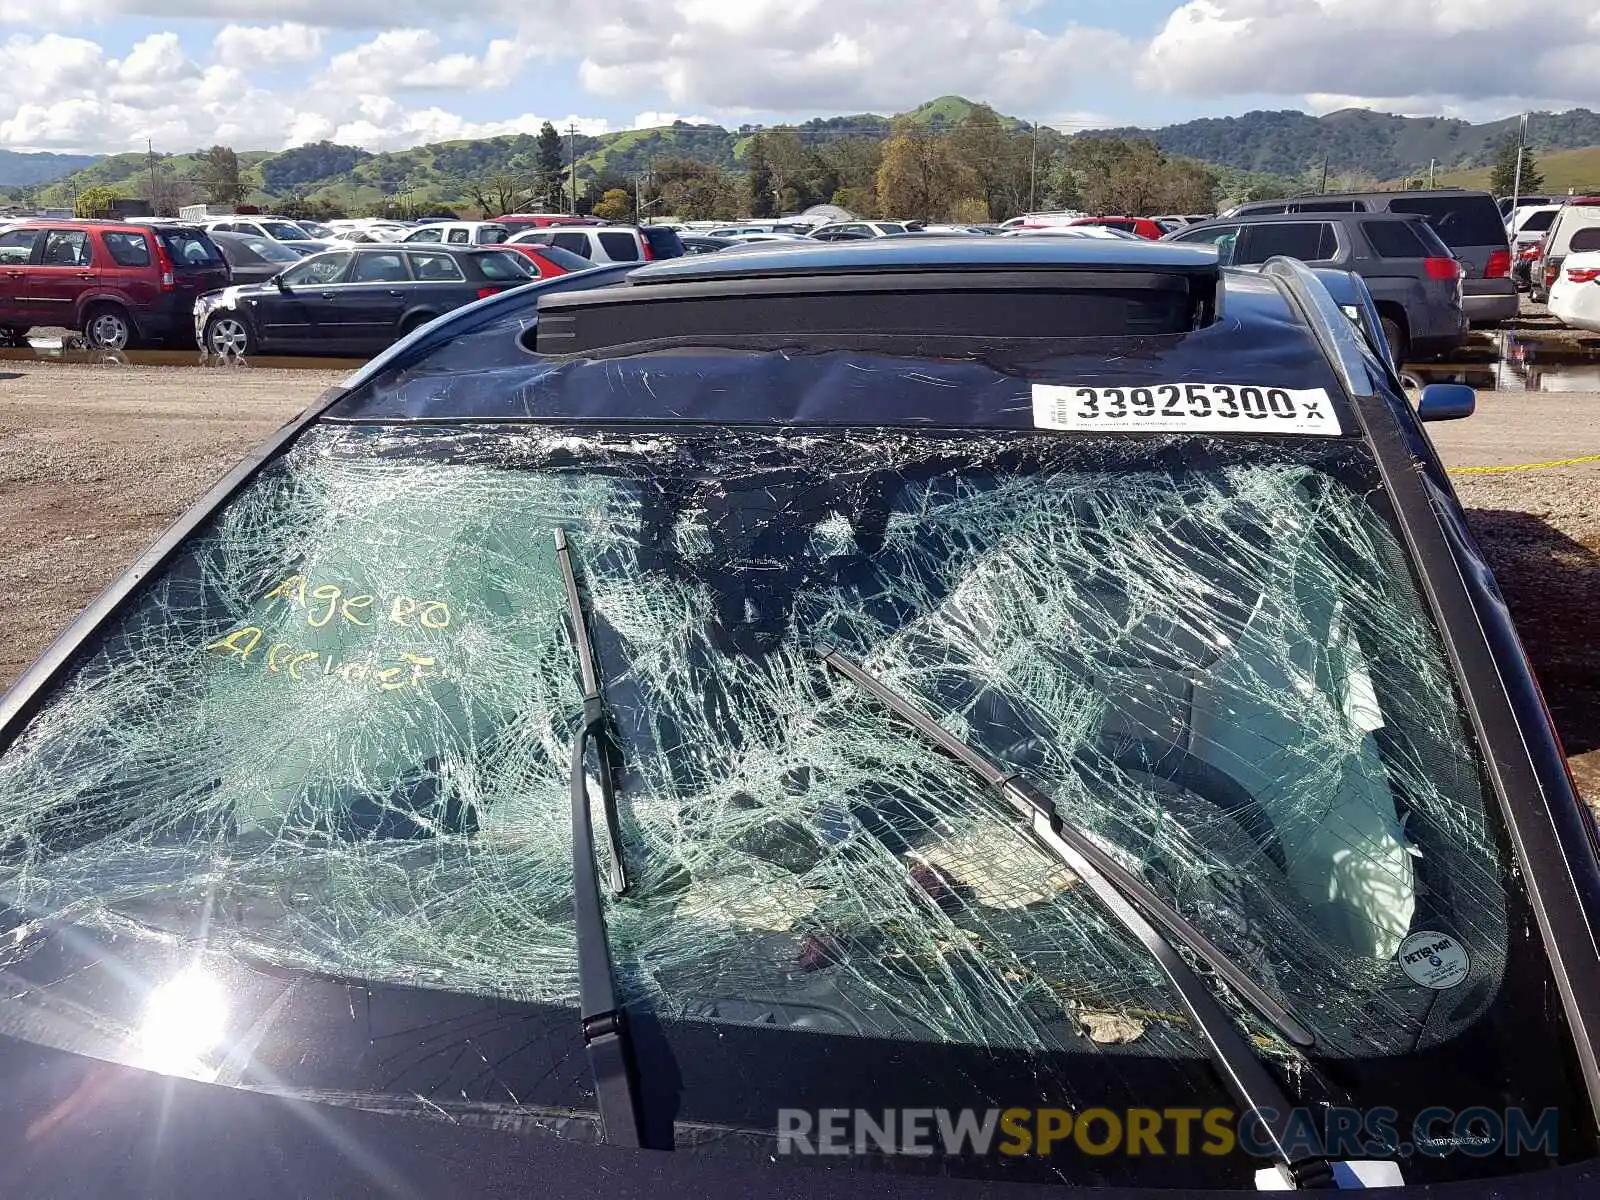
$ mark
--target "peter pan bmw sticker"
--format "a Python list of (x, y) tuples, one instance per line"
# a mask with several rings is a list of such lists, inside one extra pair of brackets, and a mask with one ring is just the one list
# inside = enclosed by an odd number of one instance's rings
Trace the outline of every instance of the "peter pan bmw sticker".
[(1047, 384), (1032, 385), (1033, 421), (1037, 428), (1107, 432), (1278, 433), (1337, 437), (1343, 432), (1325, 389), (1289, 389), (1214, 383), (1169, 383), (1139, 387), (1095, 387)]
[(1441, 990), (1455, 987), (1467, 977), (1470, 965), (1469, 955), (1459, 941), (1450, 935), (1434, 931), (1421, 931), (1410, 935), (1401, 942), (1397, 957), (1402, 968), (1412, 981), (1424, 987)]

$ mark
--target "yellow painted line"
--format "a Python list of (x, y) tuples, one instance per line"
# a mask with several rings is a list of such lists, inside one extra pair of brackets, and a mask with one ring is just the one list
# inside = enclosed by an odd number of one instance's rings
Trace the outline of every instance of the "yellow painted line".
[(1600, 453), (1583, 456), (1550, 461), (1502, 466), (1475, 466), (1447, 468), (1448, 473), (1457, 474), (1481, 474), (1524, 471), (1562, 467), (1600, 461)]

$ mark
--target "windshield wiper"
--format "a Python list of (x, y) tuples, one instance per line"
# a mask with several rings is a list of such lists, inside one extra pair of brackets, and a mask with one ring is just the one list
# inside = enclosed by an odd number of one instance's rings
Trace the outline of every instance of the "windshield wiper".
[[(1299, 1188), (1332, 1187), (1332, 1169), (1321, 1151), (1291, 1153), (1285, 1148), (1292, 1103), (1213, 994), (1152, 921), (1189, 949), (1253, 1007), (1291, 1043), (1302, 1048), (1315, 1044), (1311, 1032), (1227, 958), (1226, 954), (1177, 911), (1096, 844), (1082, 828), (1064, 821), (1050, 796), (1018, 773), (1010, 772), (951, 733), (909, 699), (839, 652), (825, 649), (821, 660), (908, 722), (998, 792), (1028, 823), (1028, 833), (1069, 866), (1125, 928), (1135, 935), (1161, 967), (1195, 1023), (1227, 1086), (1246, 1113), (1252, 1112), (1279, 1151), (1282, 1164)], [(1308, 1139), (1297, 1130), (1297, 1147), (1304, 1147)]]
[(557, 557), (565, 588), (572, 640), (577, 653), (583, 696), (583, 716), (573, 744), (570, 775), (575, 919), (582, 1032), (606, 1142), (633, 1147), (641, 1146), (641, 1108), (635, 1054), (626, 1012), (619, 1003), (602, 904), (585, 760), (590, 738), (597, 743), (600, 770), (598, 777), (609, 839), (611, 884), (614, 894), (623, 895), (629, 886), (624, 863), (614, 788), (614, 764), (595, 664), (593, 647), (564, 530), (558, 527), (554, 533)]

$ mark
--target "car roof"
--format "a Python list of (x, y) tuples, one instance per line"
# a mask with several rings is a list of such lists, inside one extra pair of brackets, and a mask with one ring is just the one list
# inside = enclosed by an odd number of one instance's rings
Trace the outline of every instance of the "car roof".
[(635, 283), (749, 275), (942, 269), (1078, 268), (1087, 267), (1132, 270), (1158, 268), (1214, 271), (1217, 261), (1214, 249), (1151, 242), (1135, 245), (1126, 242), (1065, 238), (1054, 241), (934, 235), (871, 239), (860, 243), (756, 243), (761, 249), (742, 252), (735, 258), (705, 256), (658, 261), (642, 268), (632, 277)]
[(1330, 221), (1353, 221), (1387, 223), (1426, 223), (1426, 217), (1416, 213), (1325, 211), (1265, 213), (1241, 213), (1233, 217), (1217, 217), (1187, 224), (1175, 232), (1184, 232), (1219, 225), (1294, 223)]
[[(997, 244), (995, 239), (956, 238), (742, 253), (724, 252), (647, 265), (590, 269), (535, 283), (459, 311), (410, 345), (400, 344), (351, 377), (327, 419), (366, 421), (662, 420), (719, 423), (912, 424), (1004, 429), (1034, 429), (1027, 397), (1028, 380), (1148, 387), (1178, 379), (1291, 389), (1322, 388), (1340, 411), (1344, 436), (1359, 436), (1345, 396), (1389, 394), (1396, 387), (1306, 266), (1280, 257), (1256, 272), (1220, 268), (1214, 249), (1149, 242)], [(1216, 303), (1222, 315), (1193, 326), (1135, 325), (1094, 336), (1041, 331), (1040, 303), (1074, 305), (1106, 288), (1187, 293), (1190, 305)], [(950, 327), (936, 334), (906, 333), (903, 299), (944, 315)], [(1009, 323), (1022, 315), (1035, 332), (1016, 332)], [(472, 372), (472, 388), (451, 385), (463, 370)]]
[(162, 220), (160, 224), (147, 224), (136, 221), (99, 218), (30, 218), (8, 225), (8, 231), (35, 229), (56, 229), (64, 227), (80, 228), (114, 232), (152, 232), (168, 230), (208, 233), (204, 226), (198, 223)]
[(1313, 193), (1270, 200), (1246, 201), (1244, 205), (1276, 203), (1297, 203), (1305, 201), (1321, 201), (1331, 199), (1377, 198), (1389, 199), (1402, 196), (1408, 198), (1484, 198), (1494, 201), (1492, 194), (1482, 189), (1452, 188), (1435, 188), (1431, 189), (1381, 189), (1338, 192)]

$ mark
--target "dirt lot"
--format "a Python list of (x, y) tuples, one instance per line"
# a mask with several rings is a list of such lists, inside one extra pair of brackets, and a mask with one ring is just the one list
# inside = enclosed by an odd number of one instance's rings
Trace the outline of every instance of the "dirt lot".
[[(52, 365), (2, 362), (0, 368), (0, 604), (0, 688), (6, 687), (89, 600), (242, 453), (340, 379), (343, 372)], [(1600, 454), (1600, 393), (1480, 393), (1480, 410), (1471, 420), (1432, 427), (1448, 466), (1467, 469), (1454, 477), (1530, 651), (1578, 776), (1589, 797), (1600, 804), (1600, 461), (1509, 472), (1499, 468)]]
[(241, 455), (344, 375), (334, 372), (47, 365), (0, 362), (0, 596), (0, 688), (8, 686), (82, 607), (136, 557), (141, 550)]

